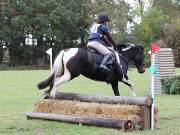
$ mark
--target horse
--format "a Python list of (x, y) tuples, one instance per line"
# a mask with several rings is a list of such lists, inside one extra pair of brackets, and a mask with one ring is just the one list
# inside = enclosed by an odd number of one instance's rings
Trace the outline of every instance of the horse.
[[(124, 43), (126, 44), (121, 44), (117, 45), (117, 51), (113, 51), (115, 55), (117, 60), (113, 62), (108, 63), (108, 67), (111, 69), (111, 73), (105, 73), (100, 70), (99, 71), (98, 65), (99, 66), (103, 58), (104, 57), (100, 54), (83, 48), (72, 48), (61, 50), (59, 54), (57, 56), (54, 62), (51, 72), (47, 78), (39, 83), (37, 84), (38, 89), (44, 89), (49, 86), (49, 89), (45, 91), (44, 98), (55, 98), (56, 93), (57, 91), (57, 87), (63, 83), (64, 83), (73, 79), (74, 78), (79, 76), (80, 74), (88, 78), (93, 80), (106, 82), (110, 84), (111, 84), (111, 86), (115, 96), (120, 96), (119, 90), (118, 87), (118, 81), (122, 82), (130, 87), (131, 92), (131, 96), (136, 96), (135, 89), (133, 84), (129, 79), (127, 75), (128, 67), (129, 63), (132, 62), (136, 67), (139, 73), (144, 73), (145, 71), (144, 60), (144, 47), (140, 45), (136, 45), (128, 43)], [(111, 79), (107, 81), (107, 78), (111, 78)]]

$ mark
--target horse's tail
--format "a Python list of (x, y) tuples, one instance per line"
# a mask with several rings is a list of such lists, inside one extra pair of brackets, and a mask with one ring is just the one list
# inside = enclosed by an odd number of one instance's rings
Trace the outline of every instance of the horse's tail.
[(39, 83), (38, 83), (37, 87), (39, 88), (37, 89), (43, 89), (47, 87), (51, 84), (53, 84), (55, 76), (61, 76), (63, 72), (63, 68), (64, 70), (63, 65), (63, 60), (64, 50), (62, 50), (57, 57), (54, 62), (53, 68), (49, 76), (44, 80)]
[(54, 72), (50, 72), (52, 73), (44, 80), (37, 84), (38, 89), (43, 89), (49, 86), (54, 80)]

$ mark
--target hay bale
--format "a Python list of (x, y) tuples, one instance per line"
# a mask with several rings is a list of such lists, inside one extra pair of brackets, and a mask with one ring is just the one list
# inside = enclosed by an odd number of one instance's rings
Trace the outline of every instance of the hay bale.
[[(104, 118), (118, 120), (131, 120), (131, 121), (134, 126), (133, 128), (137, 130), (150, 128), (150, 123), (148, 123), (150, 120), (149, 115), (150, 114), (146, 115), (144, 113), (146, 107), (149, 114), (150, 113), (150, 107), (134, 105), (110, 104), (102, 103), (82, 102), (73, 100), (61, 100), (45, 99), (47, 100), (42, 100), (34, 104), (34, 110), (32, 111), (39, 113), (49, 113), (56, 114), (74, 116), (80, 117), (85, 117)], [(157, 127), (158, 109), (159, 108), (155, 107), (155, 127)]]
[[(130, 115), (133, 116), (137, 116), (135, 117), (131, 117), (131, 119), (134, 123), (135, 124), (142, 123), (141, 120), (142, 119), (141, 116), (142, 116), (141, 112), (141, 108), (140, 106), (132, 105), (122, 105), (118, 104), (114, 105), (115, 104), (94, 103), (82, 102), (77, 101), (65, 100), (52, 100), (46, 99), (48, 100), (43, 100), (36, 103), (35, 102), (34, 112), (48, 113), (52, 113), (65, 115), (84, 116), (88, 116), (102, 118), (117, 119), (121, 120), (123, 119), (128, 120)], [(142, 126), (138, 126), (138, 129), (142, 129)]]

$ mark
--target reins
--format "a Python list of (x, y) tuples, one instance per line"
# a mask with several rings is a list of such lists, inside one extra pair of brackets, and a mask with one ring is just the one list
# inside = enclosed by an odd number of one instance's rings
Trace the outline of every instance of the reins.
[[(128, 59), (126, 55), (126, 54), (121, 53), (118, 51), (120, 57), (121, 57), (126, 61), (128, 62), (126, 63), (130, 63), (132, 61), (134, 63), (133, 61)], [(131, 71), (133, 70), (129, 69), (129, 67), (128, 66), (128, 70)], [(124, 52), (125, 52), (125, 51), (124, 50)]]

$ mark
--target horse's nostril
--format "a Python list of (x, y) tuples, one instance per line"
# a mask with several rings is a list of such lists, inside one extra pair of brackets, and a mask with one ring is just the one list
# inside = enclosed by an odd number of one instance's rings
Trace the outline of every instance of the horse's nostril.
[(143, 69), (141, 73), (144, 73), (145, 71), (145, 69)]
[(145, 72), (145, 68), (141, 68), (139, 69), (138, 70), (139, 73), (144, 73)]

